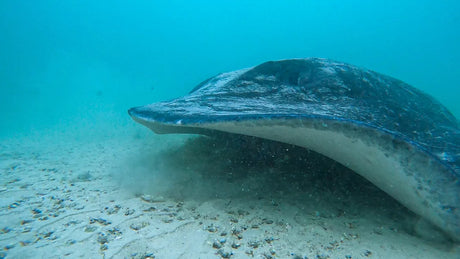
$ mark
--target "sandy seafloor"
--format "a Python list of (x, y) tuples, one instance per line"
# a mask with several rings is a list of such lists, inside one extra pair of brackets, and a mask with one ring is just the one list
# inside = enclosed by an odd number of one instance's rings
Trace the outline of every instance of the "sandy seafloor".
[[(237, 166), (234, 152), (229, 159), (225, 148), (205, 141), (187, 140), (191, 136), (156, 135), (133, 123), (133, 128), (118, 134), (100, 134), (104, 137), (89, 137), (84, 134), (75, 135), (73, 128), (57, 132), (5, 138), (0, 141), (0, 258), (460, 258), (459, 247), (445, 239), (428, 237), (431, 230), (425, 230), (416, 217), (393, 200), (366, 183), (359, 183), (356, 188), (354, 181), (340, 175), (318, 180), (303, 182), (302, 176), (291, 171), (316, 169), (286, 166), (283, 161), (261, 166), (253, 161), (244, 161), (245, 165)], [(325, 187), (320, 183), (330, 178), (334, 183)], [(243, 157), (254, 150), (244, 150), (239, 154)], [(425, 238), (419, 237), (424, 231), (428, 233)]]

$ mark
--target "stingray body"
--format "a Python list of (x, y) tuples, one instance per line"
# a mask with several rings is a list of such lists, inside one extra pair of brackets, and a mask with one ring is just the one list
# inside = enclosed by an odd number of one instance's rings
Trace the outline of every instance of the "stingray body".
[(407, 207), (443, 230), (455, 240), (460, 240), (460, 131), (458, 121), (445, 107), (428, 95), (401, 81), (375, 72), (347, 64), (319, 58), (308, 58), (267, 62), (252, 68), (220, 74), (201, 83), (187, 95), (181, 98), (130, 109), (129, 113), (134, 120), (148, 127), (157, 133), (187, 133), (208, 134), (217, 131), (247, 135), (293, 144), (313, 150), (337, 161), (363, 176)]

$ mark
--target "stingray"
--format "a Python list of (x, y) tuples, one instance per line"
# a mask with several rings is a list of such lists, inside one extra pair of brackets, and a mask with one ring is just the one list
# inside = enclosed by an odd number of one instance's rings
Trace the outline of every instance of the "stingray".
[(318, 152), (342, 164), (364, 177), (408, 208), (441, 229), (456, 241), (460, 240), (460, 134), (459, 121), (441, 104), (431, 96), (397, 79), (369, 70), (348, 64), (320, 58), (308, 58), (270, 61), (254, 67), (221, 74), (205, 80), (184, 97), (130, 109), (129, 113), (132, 118), (157, 133), (186, 133), (210, 135), (217, 131), (252, 136), (292, 144)]

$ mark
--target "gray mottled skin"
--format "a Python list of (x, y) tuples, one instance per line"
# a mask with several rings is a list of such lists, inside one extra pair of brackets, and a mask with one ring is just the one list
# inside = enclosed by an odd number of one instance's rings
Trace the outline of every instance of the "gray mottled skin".
[[(458, 120), (443, 106), (430, 96), (399, 80), (368, 70), (347, 64), (319, 58), (307, 58), (267, 62), (255, 67), (218, 75), (205, 81), (196, 87), (187, 96), (173, 100), (130, 109), (129, 114), (138, 121), (151, 121), (165, 125), (196, 125), (222, 121), (257, 120), (285, 118), (327, 119), (375, 129), (388, 134), (413, 146), (421, 152), (427, 153), (434, 163), (438, 163), (451, 174), (450, 181), (456, 181), (455, 185), (459, 185), (460, 173), (460, 132)], [(447, 209), (458, 215), (460, 204), (449, 204)], [(459, 201), (458, 196), (452, 200)]]

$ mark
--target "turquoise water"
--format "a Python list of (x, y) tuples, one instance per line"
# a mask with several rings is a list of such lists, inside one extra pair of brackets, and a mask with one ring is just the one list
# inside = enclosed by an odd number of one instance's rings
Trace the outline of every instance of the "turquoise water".
[[(131, 119), (126, 112), (129, 108), (185, 95), (202, 81), (219, 73), (254, 66), (269, 60), (310, 57), (323, 57), (367, 68), (402, 80), (432, 95), (460, 119), (460, 0), (314, 0), (256, 0), (186, 1), (173, 0), (105, 1), (83, 0), (0, 0), (0, 211), (0, 258), (67, 256), (73, 257), (142, 258), (132, 256), (155, 253), (158, 258), (177, 258), (183, 247), (196, 248), (186, 252), (196, 257), (201, 248), (204, 255), (214, 255), (218, 253), (211, 241), (223, 238), (216, 231), (196, 231), (215, 224), (230, 231), (235, 225), (226, 218), (237, 211), (241, 227), (269, 218), (275, 220), (254, 231), (279, 246), (279, 259), (301, 252), (315, 258), (338, 257), (366, 258), (373, 253), (375, 258), (458, 258), (460, 246), (453, 244), (391, 198), (366, 182), (347, 177), (345, 169), (328, 161), (316, 171), (314, 166), (324, 161), (285, 154), (294, 147), (254, 143), (251, 150), (230, 140), (155, 135)], [(194, 221), (186, 228), (164, 239), (154, 237), (172, 234), (169, 227), (193, 217)], [(184, 212), (174, 222), (162, 221), (162, 213), (174, 207)], [(252, 239), (246, 232), (242, 248), (232, 250), (238, 258), (245, 258)], [(101, 225), (96, 232), (87, 231), (99, 217), (113, 221), (112, 225)], [(151, 195), (159, 200), (157, 212), (143, 210)], [(268, 251), (268, 245), (254, 249), (256, 257)], [(139, 232), (130, 220), (138, 220), (146, 232)], [(286, 153), (273, 156), (271, 145)], [(239, 208), (252, 214), (243, 219)], [(109, 245), (102, 239), (103, 235), (112, 238)], [(185, 201), (176, 203), (175, 196)], [(269, 153), (271, 159), (260, 158)]]
[(267, 1), (45, 1), (1, 1), (0, 6), (0, 108), (1, 120), (0, 135), (4, 137), (66, 127), (83, 129), (100, 126), (107, 131), (123, 129), (125, 125), (133, 125), (126, 112), (128, 108), (183, 95), (203, 80), (218, 73), (253, 66), (268, 60), (316, 56), (329, 58), (368, 68), (400, 79), (433, 95), (459, 117), (460, 77), (460, 2), (454, 1)]

